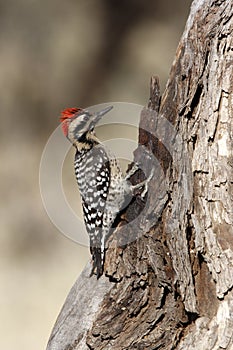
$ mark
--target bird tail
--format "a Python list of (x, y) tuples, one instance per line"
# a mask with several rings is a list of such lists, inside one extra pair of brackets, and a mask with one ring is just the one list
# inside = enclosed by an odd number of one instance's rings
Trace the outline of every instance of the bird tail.
[(100, 247), (91, 247), (91, 251), (93, 262), (93, 267), (91, 275), (94, 273), (94, 272), (96, 268), (97, 279), (98, 279), (102, 276), (103, 272), (104, 262), (104, 255)]

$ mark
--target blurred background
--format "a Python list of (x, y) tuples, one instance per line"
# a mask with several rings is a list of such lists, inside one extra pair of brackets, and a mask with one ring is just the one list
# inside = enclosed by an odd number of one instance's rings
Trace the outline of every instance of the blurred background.
[[(42, 2), (37, 0), (0, 0), (0, 107), (1, 111), (0, 146), (1, 163), (0, 168), (1, 214), (0, 227), (0, 348), (7, 350), (45, 349), (48, 338), (60, 309), (72, 285), (89, 258), (88, 248), (80, 246), (63, 236), (50, 221), (42, 205), (39, 186), (39, 167), (41, 154), (49, 137), (58, 124), (58, 117), (62, 109), (69, 106), (87, 107), (92, 105), (110, 101), (130, 102), (145, 105), (148, 98), (150, 76), (154, 74), (159, 75), (163, 91), (178, 43), (188, 16), (191, 0), (159, 0), (155, 1), (135, 0), (122, 1), (112, 0), (87, 0), (83, 1), (65, 0), (50, 0)], [(70, 183), (71, 189), (77, 191), (74, 179), (72, 164), (66, 170), (72, 179)]]

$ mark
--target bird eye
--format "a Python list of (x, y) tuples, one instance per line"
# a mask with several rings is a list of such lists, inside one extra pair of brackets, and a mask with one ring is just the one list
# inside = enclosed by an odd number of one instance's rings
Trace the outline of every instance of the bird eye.
[(84, 120), (86, 123), (89, 119), (89, 115), (90, 114), (86, 113), (84, 115)]

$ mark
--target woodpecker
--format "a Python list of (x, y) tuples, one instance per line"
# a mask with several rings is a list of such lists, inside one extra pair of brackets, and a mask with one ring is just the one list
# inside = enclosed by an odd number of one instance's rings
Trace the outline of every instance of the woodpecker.
[(62, 111), (60, 118), (62, 129), (64, 134), (76, 149), (74, 164), (75, 173), (81, 197), (82, 203), (84, 220), (90, 243), (90, 249), (92, 256), (93, 264), (92, 275), (96, 270), (97, 279), (103, 274), (106, 246), (106, 242), (111, 232), (113, 224), (118, 213), (123, 209), (126, 198), (133, 195), (133, 189), (145, 186), (144, 195), (147, 190), (146, 181), (134, 186), (128, 181), (129, 177), (138, 169), (137, 164), (125, 177), (122, 172), (117, 159), (112, 155), (98, 139), (95, 134), (95, 127), (105, 113), (106, 114), (114, 107), (110, 106), (96, 113), (91, 113), (87, 110), (79, 108), (68, 108)]

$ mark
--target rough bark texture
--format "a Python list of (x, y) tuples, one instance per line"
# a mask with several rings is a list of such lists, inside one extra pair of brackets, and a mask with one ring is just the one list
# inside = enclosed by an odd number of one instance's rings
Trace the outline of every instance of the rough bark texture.
[[(72, 289), (59, 316), (49, 341), (47, 350), (100, 349), (211, 349), (233, 349), (233, 175), (233, 120), (232, 116), (233, 62), (232, 24), (233, 1), (194, 0), (185, 30), (180, 42), (167, 86), (160, 103), (157, 79), (152, 79), (151, 97), (147, 108), (142, 111), (139, 138), (139, 146), (135, 153), (135, 161), (144, 160), (142, 167), (147, 177), (153, 167), (155, 172), (145, 203), (138, 196), (125, 213), (115, 234), (111, 237), (107, 254), (105, 275), (97, 281), (94, 276), (89, 278), (90, 268), (89, 264)], [(136, 182), (144, 177), (140, 170), (131, 181)]]

